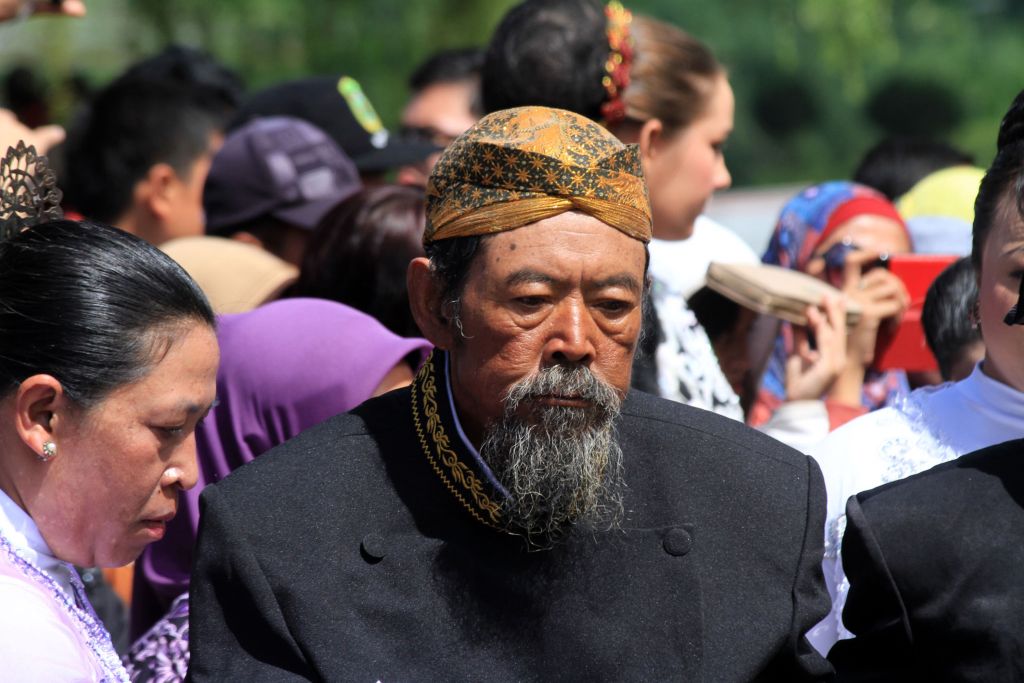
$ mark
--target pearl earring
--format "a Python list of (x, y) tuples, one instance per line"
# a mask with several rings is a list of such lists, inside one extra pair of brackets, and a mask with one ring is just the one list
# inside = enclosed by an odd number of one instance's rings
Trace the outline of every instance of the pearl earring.
[(42, 453), (37, 456), (41, 462), (48, 462), (56, 456), (57, 450), (56, 444), (52, 441), (45, 441), (42, 446)]

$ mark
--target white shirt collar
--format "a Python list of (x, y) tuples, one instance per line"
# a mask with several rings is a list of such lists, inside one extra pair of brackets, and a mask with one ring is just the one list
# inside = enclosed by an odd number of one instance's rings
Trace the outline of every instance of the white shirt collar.
[(43, 538), (34, 520), (5, 493), (0, 490), (0, 532), (23, 558), (48, 574), (56, 581), (69, 597), (74, 599), (75, 593), (72, 587), (69, 573), (73, 570), (69, 564), (53, 556), (52, 552)]
[[(982, 405), (995, 415), (999, 415), (1020, 425), (1024, 424), (1024, 393), (985, 374), (982, 369), (984, 361), (980, 361), (969, 376), (957, 384), (958, 388), (967, 399), (975, 403)], [(1021, 434), (1024, 435), (1024, 426), (1021, 427)]]

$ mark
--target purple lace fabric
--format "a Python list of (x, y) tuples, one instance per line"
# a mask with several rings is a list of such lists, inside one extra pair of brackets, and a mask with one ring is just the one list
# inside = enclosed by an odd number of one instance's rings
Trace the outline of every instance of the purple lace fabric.
[(0, 532), (0, 551), (10, 563), (30, 580), (45, 590), (64, 613), (84, 644), (97, 660), (103, 673), (103, 683), (125, 683), (129, 680), (107, 632), (86, 598), (84, 587), (74, 567), (68, 566), (71, 584), (76, 599), (72, 600), (55, 580), (47, 573), (21, 555), (4, 535)]
[(124, 660), (130, 679), (133, 683), (143, 682), (150, 683), (177, 683), (185, 680), (189, 662), (188, 638), (189, 634), (189, 603), (188, 594), (184, 593), (174, 600), (167, 614), (134, 643)]

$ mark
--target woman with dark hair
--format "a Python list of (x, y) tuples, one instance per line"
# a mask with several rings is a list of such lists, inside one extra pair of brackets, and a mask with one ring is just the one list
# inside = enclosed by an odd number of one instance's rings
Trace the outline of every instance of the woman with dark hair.
[(833, 432), (811, 452), (822, 468), (828, 494), (824, 570), (833, 601), (833, 613), (808, 636), (823, 654), (839, 638), (850, 638), (842, 612), (849, 587), (841, 556), (841, 541), (846, 524), (846, 505), (851, 496), (886, 483), (899, 480), (975, 450), (1021, 437), (1024, 427), (1024, 328), (1007, 324), (1015, 321), (1006, 313), (1017, 304), (1024, 267), (1024, 255), (1019, 248), (1024, 238), (1021, 185), (1024, 174), (1024, 94), (1019, 95), (1002, 123), (996, 157), (981, 184), (976, 203), (971, 260), (977, 279), (977, 305), (963, 301), (960, 308), (979, 328), (985, 348), (983, 358), (964, 380), (919, 389), (894, 405), (858, 418)]
[(305, 251), (299, 279), (289, 292), (290, 296), (324, 298), (346, 304), (375, 318), (395, 334), (407, 337), (420, 336), (419, 331), (411, 316), (406, 287), (406, 270), (412, 259), (423, 255), (422, 238), (425, 222), (425, 197), (422, 189), (407, 186), (381, 185), (365, 188), (339, 204), (325, 215), (316, 228)]
[(634, 386), (654, 390), (662, 396), (743, 420), (739, 399), (722, 372), (707, 335), (685, 302), (692, 289), (691, 268), (680, 268), (681, 261), (692, 255), (685, 242), (696, 230), (725, 231), (700, 215), (714, 191), (730, 186), (731, 177), (726, 167), (722, 149), (733, 128), (734, 96), (724, 68), (704, 44), (675, 26), (645, 16), (634, 16), (619, 2), (600, 3), (595, 0), (528, 0), (510, 10), (497, 29), (489, 47), (482, 74), (483, 101), (487, 112), (516, 106), (541, 105), (567, 109), (602, 122), (624, 142), (638, 144), (653, 212), (654, 238), (649, 245), (653, 308), (658, 320), (645, 331), (648, 343), (634, 373)]
[[(876, 479), (873, 485), (918, 472), (915, 476), (849, 498), (842, 560), (850, 576), (849, 599), (842, 617), (856, 637), (838, 642), (829, 654), (841, 680), (958, 681), (1019, 681), (1024, 667), (1024, 589), (1020, 569), (1024, 559), (1024, 470), (1021, 466), (1024, 426), (1024, 290), (1022, 286), (1024, 230), (1024, 91), (1018, 95), (1001, 124), (996, 155), (981, 184), (976, 203), (972, 258), (978, 279), (978, 305), (976, 315), (986, 347), (984, 358), (970, 378), (926, 394), (918, 405), (928, 410), (902, 430), (910, 452), (890, 458), (901, 470)], [(922, 471), (945, 459), (950, 462)]]
[(6, 680), (128, 680), (109, 639), (85, 597), (82, 583), (72, 565), (114, 567), (132, 562), (147, 544), (160, 539), (177, 509), (178, 493), (196, 484), (194, 428), (213, 405), (218, 354), (213, 314), (203, 294), (179, 266), (155, 248), (127, 233), (97, 223), (59, 220), (30, 227), (0, 242), (0, 401), (0, 589), (0, 655)]

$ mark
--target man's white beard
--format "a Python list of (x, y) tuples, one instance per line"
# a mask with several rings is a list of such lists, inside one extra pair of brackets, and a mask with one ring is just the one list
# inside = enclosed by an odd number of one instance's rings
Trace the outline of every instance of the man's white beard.
[[(501, 510), (508, 530), (525, 536), (532, 544), (546, 546), (558, 540), (575, 525), (594, 530), (618, 528), (624, 515), (623, 500), (622, 452), (615, 437), (614, 422), (620, 411), (621, 401), (614, 388), (597, 379), (584, 365), (550, 367), (514, 385), (506, 398), (503, 418), (488, 428), (480, 453), (509, 494)], [(588, 402), (588, 407), (545, 405), (537, 399), (545, 396), (562, 396)]]

